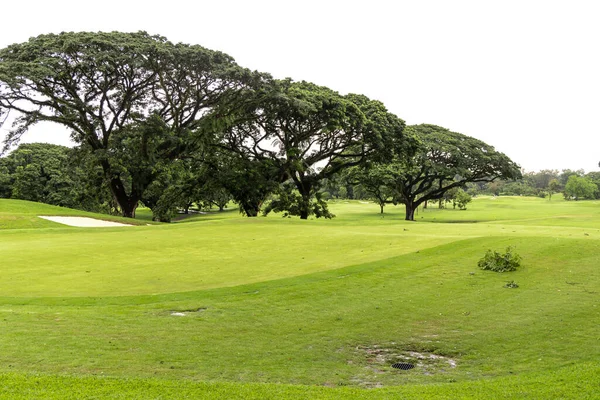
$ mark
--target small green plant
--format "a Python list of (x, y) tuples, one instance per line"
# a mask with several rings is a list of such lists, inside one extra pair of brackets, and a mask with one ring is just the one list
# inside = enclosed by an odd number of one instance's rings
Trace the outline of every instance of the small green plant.
[(516, 282), (512, 281), (508, 281), (504, 286), (504, 288), (518, 288), (519, 286)]
[(483, 270), (490, 270), (496, 272), (506, 272), (515, 271), (520, 265), (521, 257), (517, 254), (513, 252), (513, 246), (508, 246), (504, 254), (500, 254), (499, 252), (488, 249), (485, 255), (478, 263), (479, 268)]
[(466, 210), (467, 208), (467, 204), (471, 202), (472, 201), (472, 197), (466, 192), (461, 189), (459, 190), (458, 190), (454, 198), (454, 204), (458, 206), (460, 210)]

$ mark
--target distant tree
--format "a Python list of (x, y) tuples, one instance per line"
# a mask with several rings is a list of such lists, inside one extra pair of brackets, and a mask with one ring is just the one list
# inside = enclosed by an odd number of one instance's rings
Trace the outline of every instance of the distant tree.
[(530, 185), (526, 182), (522, 180), (510, 182), (502, 182), (501, 187), (501, 193), (505, 195), (528, 196), (536, 196), (540, 191)]
[(233, 200), (233, 196), (232, 195), (220, 179), (220, 173), (213, 173), (209, 165), (204, 164), (199, 168), (195, 168), (194, 171), (195, 180), (191, 184), (201, 181), (204, 183), (198, 189), (196, 202), (204, 208), (212, 208), (213, 206), (217, 207), (220, 211), (224, 211), (229, 202)]
[(337, 174), (333, 175), (333, 176), (322, 181), (321, 190), (329, 194), (328, 198), (345, 199), (349, 199), (353, 198), (353, 189), (352, 184), (348, 183), (347, 178), (347, 173), (349, 169)]
[(10, 154), (0, 160), (0, 197), (21, 199), (92, 211), (108, 211), (106, 192), (101, 178), (97, 180), (93, 170), (87, 171), (77, 164), (78, 150), (56, 145), (44, 143), (22, 144)]
[(202, 198), (203, 204), (209, 208), (213, 206), (217, 207), (219, 211), (224, 211), (227, 206), (233, 199), (232, 195), (226, 189), (222, 187), (216, 181), (214, 186), (210, 186), (204, 188)]
[(598, 190), (595, 194), (595, 198), (598, 199), (600, 198), (600, 171), (594, 171), (586, 174), (585, 177), (587, 179), (594, 183), (597, 186)]
[(495, 196), (501, 195), (500, 194), (504, 185), (504, 181), (498, 180), (496, 181), (490, 182), (486, 184), (486, 190), (491, 194)]
[(563, 169), (559, 175), (558, 180), (561, 186), (561, 189), (565, 187), (570, 176), (576, 176), (580, 177), (584, 176), (585, 173), (583, 169), (576, 170), (564, 169)]
[(549, 198), (550, 202), (553, 194), (554, 193), (558, 192), (560, 185), (558, 179), (557, 180), (556, 178), (549, 181), (547, 189), (548, 191)]
[(73, 206), (73, 196), (71, 192), (74, 187), (74, 183), (68, 171), (69, 151), (67, 147), (42, 143), (22, 144), (4, 160), (5, 181), (10, 182), (10, 197), (20, 199), (65, 206)]
[(453, 187), (455, 188), (450, 189), (444, 193), (444, 195), (439, 199), (438, 208), (444, 208), (446, 203), (452, 202), (453, 208), (456, 208), (457, 203), (456, 202), (456, 196), (458, 192), (458, 191), (462, 189), (458, 187)]
[(454, 197), (453, 202), (458, 206), (460, 210), (466, 210), (467, 206), (467, 204), (471, 202), (472, 198), (468, 193), (461, 189), (459, 189)]
[(355, 185), (359, 185), (362, 190), (367, 193), (368, 198), (374, 201), (379, 205), (381, 214), (383, 215), (385, 204), (396, 203), (393, 183), (394, 181), (394, 173), (389, 169), (390, 165), (379, 163), (368, 163), (360, 167), (353, 167), (347, 177), (347, 181)]
[(529, 186), (536, 191), (545, 190), (547, 189), (550, 181), (554, 179), (558, 179), (559, 175), (559, 171), (555, 170), (549, 170), (547, 169), (536, 172), (528, 172), (523, 175), (523, 181)]
[(492, 147), (477, 139), (460, 134), (438, 126), (425, 124), (407, 127), (408, 134), (413, 135), (417, 138), (420, 144), (413, 157), (396, 157), (394, 161), (396, 174), (394, 182), (396, 192), (399, 199), (406, 207), (405, 220), (414, 220), (414, 213), (417, 207), (427, 201), (440, 199), (449, 190), (456, 187), (462, 187), (469, 182), (491, 182), (497, 179), (521, 179), (520, 167), (502, 153), (498, 152)]
[(564, 191), (564, 195), (565, 199), (573, 199), (577, 200), (582, 199), (593, 199), (597, 191), (598, 191), (598, 187), (590, 180), (586, 178), (575, 175), (571, 175), (568, 179)]
[(8, 168), (8, 164), (4, 158), (0, 158), (0, 198), (10, 198), (12, 193), (12, 180), (10, 172)]
[(211, 158), (205, 161), (209, 164), (209, 172), (214, 180), (228, 192), (239, 206), (240, 212), (249, 217), (257, 217), (263, 205), (267, 200), (278, 188), (281, 181), (282, 170), (269, 159), (261, 159), (247, 158), (241, 155), (221, 150), (212, 154)]
[(5, 163), (9, 172), (11, 181), (11, 197), (20, 199), (59, 205), (65, 205), (70, 202), (70, 190), (74, 185), (67, 173), (66, 168), (68, 160), (68, 147), (39, 143), (22, 145), (6, 158)]

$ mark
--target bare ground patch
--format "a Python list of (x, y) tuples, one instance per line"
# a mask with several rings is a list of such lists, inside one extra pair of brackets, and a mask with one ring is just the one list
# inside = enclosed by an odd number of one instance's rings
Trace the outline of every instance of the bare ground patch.
[[(379, 376), (403, 374), (418, 374), (429, 375), (442, 374), (456, 368), (458, 363), (456, 359), (433, 351), (417, 350), (410, 346), (403, 347), (393, 342), (392, 343), (379, 345), (360, 345), (356, 347), (355, 351), (359, 359), (366, 361), (365, 374), (354, 379), (354, 383), (364, 387), (371, 388), (383, 387), (383, 384), (376, 379)], [(409, 364), (415, 367), (408, 370), (400, 370), (391, 366), (396, 363)]]
[(179, 310), (171, 310), (170, 313), (171, 316), (185, 316), (197, 314), (204, 312), (208, 308), (204, 307), (198, 307), (198, 308)]

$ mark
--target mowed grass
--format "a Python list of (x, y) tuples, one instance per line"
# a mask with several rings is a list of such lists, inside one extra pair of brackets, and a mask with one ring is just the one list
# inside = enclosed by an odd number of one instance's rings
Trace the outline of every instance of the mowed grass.
[[(7, 229), (0, 232), (3, 278), (0, 284), (0, 321), (2, 325), (0, 371), (5, 387), (13, 387), (12, 398), (26, 398), (26, 387), (37, 397), (61, 398), (61, 388), (72, 387), (72, 393), (117, 392), (125, 398), (144, 398), (142, 388), (156, 397), (253, 398), (388, 398), (393, 395), (454, 398), (549, 397), (594, 398), (600, 359), (599, 302), (600, 217), (592, 202), (564, 202), (556, 197), (552, 200), (516, 198), (478, 199), (465, 211), (431, 209), (420, 212), (415, 223), (401, 221), (403, 209), (390, 207), (382, 217), (376, 205), (353, 202), (331, 204), (338, 217), (331, 221), (270, 218), (244, 219), (230, 213), (171, 225), (93, 229), (69, 228)], [(501, 250), (512, 244), (523, 257), (523, 269), (508, 275), (479, 271), (475, 265), (487, 248)], [(390, 364), (410, 356), (421, 365), (407, 372), (390, 368)], [(503, 288), (508, 279), (518, 282), (519, 289)], [(0, 214), (11, 208), (0, 199)]]
[[(251, 219), (236, 217), (235, 212), (213, 213), (196, 217), (194, 222), (130, 228), (71, 228), (35, 217), (54, 212), (77, 214), (77, 211), (36, 204), (29, 214), (19, 204), (15, 212), (39, 227), (61, 227), (54, 229), (23, 230), (15, 229), (0, 230), (2, 262), (7, 265), (0, 288), (4, 296), (113, 296), (169, 293), (238, 285), (301, 275), (379, 260), (469, 238), (485, 236), (511, 236), (579, 237), (585, 234), (600, 239), (600, 230), (565, 226), (538, 228), (530, 220), (509, 220), (510, 224), (490, 223), (494, 215), (503, 215), (493, 208), (501, 201), (488, 201), (490, 210), (485, 210), (480, 223), (440, 224), (403, 222), (400, 208), (394, 208), (390, 214), (379, 215), (372, 204), (341, 202), (332, 205), (333, 211), (341, 210), (342, 216), (331, 221), (321, 220), (302, 221), (277, 217)], [(474, 207), (475, 211), (439, 210), (430, 208), (421, 214), (420, 222), (444, 220), (448, 222), (463, 221), (457, 218), (483, 214)], [(562, 222), (562, 210), (555, 219)]]
[(40, 216), (74, 216), (89, 217), (109, 221), (125, 223), (135, 225), (145, 225), (152, 222), (128, 219), (116, 216), (93, 213), (28, 201), (5, 199), (0, 199), (0, 232), (10, 229), (31, 229), (48, 228), (67, 227), (64, 225), (37, 217)]

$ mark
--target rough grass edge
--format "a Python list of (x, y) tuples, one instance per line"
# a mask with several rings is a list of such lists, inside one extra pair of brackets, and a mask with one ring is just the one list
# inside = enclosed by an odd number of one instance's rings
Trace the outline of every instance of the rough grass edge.
[(453, 383), (428, 385), (409, 385), (379, 389), (337, 388), (280, 384), (220, 382), (200, 382), (188, 380), (172, 380), (84, 376), (66, 376), (8, 373), (0, 374), (0, 399), (11, 399), (15, 400), (36, 398), (53, 399), (178, 399), (183, 398), (206, 399), (228, 399), (232, 398), (255, 399), (278, 399), (283, 398), (306, 399), (386, 399), (401, 396), (412, 398), (441, 399), (495, 399), (499, 398), (534, 399), (560, 398), (565, 399), (596, 399), (600, 384), (596, 379), (600, 374), (600, 364), (589, 362), (553, 370), (522, 375)]

